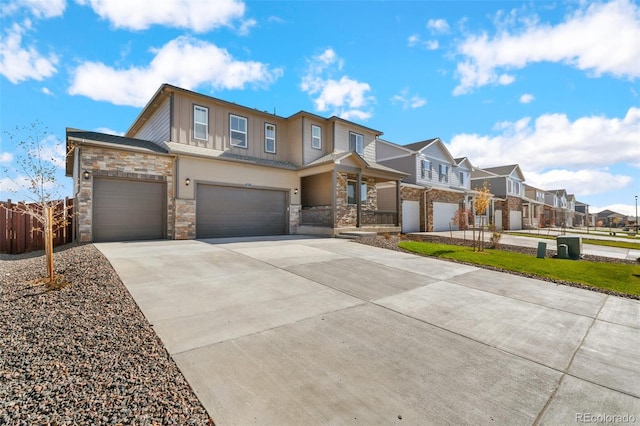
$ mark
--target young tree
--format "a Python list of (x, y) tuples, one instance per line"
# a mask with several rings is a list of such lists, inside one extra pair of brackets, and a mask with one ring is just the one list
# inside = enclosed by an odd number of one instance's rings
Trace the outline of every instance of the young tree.
[(5, 166), (2, 171), (14, 185), (8, 190), (15, 193), (19, 191), (28, 199), (11, 207), (14, 213), (29, 215), (42, 226), (47, 266), (48, 284), (53, 285), (55, 281), (53, 255), (53, 234), (59, 228), (67, 225), (68, 218), (64, 204), (61, 194), (62, 186), (56, 175), (59, 167), (64, 164), (66, 156), (63, 149), (60, 156), (60, 141), (52, 140), (47, 128), (38, 120), (29, 125), (16, 128), (14, 132), (5, 132), (7, 136), (16, 146), (16, 156), (14, 160), (15, 170), (20, 176), (16, 178), (9, 178), (9, 171)]
[(484, 215), (487, 211), (492, 197), (489, 187), (488, 183), (489, 182), (485, 181), (481, 189), (475, 188), (479, 193), (476, 197), (474, 205), (475, 207), (476, 214), (480, 215), (480, 224), (479, 235), (478, 239), (479, 245), (478, 249), (481, 251), (484, 249)]

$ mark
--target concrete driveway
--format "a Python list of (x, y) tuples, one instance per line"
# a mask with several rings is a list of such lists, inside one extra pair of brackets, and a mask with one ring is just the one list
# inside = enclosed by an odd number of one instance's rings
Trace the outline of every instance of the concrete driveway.
[(600, 416), (607, 419), (640, 418), (640, 302), (496, 272), (362, 245), (347, 240), (286, 237), (279, 238), (196, 241), (166, 241), (95, 244), (110, 261), (217, 425), (405, 424), (492, 424), (496, 425), (575, 424)]

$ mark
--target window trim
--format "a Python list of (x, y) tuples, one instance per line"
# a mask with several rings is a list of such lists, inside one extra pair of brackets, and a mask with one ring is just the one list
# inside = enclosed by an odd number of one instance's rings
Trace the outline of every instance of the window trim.
[(460, 171), (459, 174), (460, 182), (461, 186), (465, 186), (465, 179), (466, 173), (464, 171)]
[[(246, 117), (234, 114), (229, 114), (229, 135), (230, 141), (229, 139), (230, 146), (235, 147), (246, 149), (248, 148), (248, 118)], [(244, 120), (245, 126), (245, 131), (236, 130), (232, 128), (233, 117)], [(233, 144), (233, 132), (239, 133), (244, 135), (244, 144)]]
[[(209, 109), (210, 108), (195, 104), (193, 106), (193, 129), (192, 127), (193, 135), (193, 139), (208, 141), (209, 115)], [(204, 123), (196, 121), (196, 110), (201, 109), (205, 114), (206, 120)], [(196, 126), (197, 124), (205, 126), (204, 138), (197, 137)]]
[[(420, 162), (421, 168), (421, 179), (432, 179), (432, 165), (430, 160), (426, 159), (421, 159), (421, 164)], [(425, 165), (428, 165), (428, 168), (425, 168)]]
[[(443, 164), (439, 164), (439, 182), (449, 183), (448, 182), (448, 175), (449, 171), (448, 169), (448, 165)], [(444, 174), (443, 172), (444, 169)]]
[[(265, 142), (264, 149), (266, 153), (275, 154), (277, 149), (276, 143), (277, 137), (277, 127), (276, 125), (271, 123), (265, 122), (264, 125), (264, 130)], [(267, 130), (269, 126), (273, 126), (273, 136), (272, 138), (268, 137), (268, 130)], [(273, 140), (273, 150), (271, 151), (267, 148), (269, 140)]]
[[(311, 127), (311, 148), (321, 150), (322, 148), (322, 129), (320, 126), (312, 124)], [(318, 130), (319, 134), (318, 136), (314, 136), (314, 129)], [(318, 142), (317, 147), (314, 141), (317, 140)]]
[[(349, 150), (358, 153), (359, 155), (363, 155), (364, 151), (364, 135), (362, 134), (351, 131), (349, 131)], [(355, 144), (355, 149), (352, 149), (351, 142), (352, 135), (356, 137)], [(358, 147), (358, 136), (360, 137), (361, 141), (361, 149), (359, 152)]]

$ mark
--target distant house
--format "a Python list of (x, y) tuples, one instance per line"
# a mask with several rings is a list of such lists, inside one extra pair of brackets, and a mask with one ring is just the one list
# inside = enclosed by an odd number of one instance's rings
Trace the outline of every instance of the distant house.
[(617, 212), (608, 209), (596, 213), (596, 226), (613, 227), (622, 227), (626, 225), (627, 216)]
[(512, 230), (517, 230), (522, 229), (523, 207), (525, 192), (524, 184), (525, 178), (518, 164), (484, 168), (477, 168), (472, 171), (471, 176), (471, 185), (473, 189), (481, 189), (485, 182), (488, 184), (490, 190), (494, 197), (492, 204), (490, 215), (490, 219), (497, 229)]
[(541, 189), (525, 184), (525, 196), (523, 200), (523, 228), (528, 229), (536, 229), (545, 226), (544, 214), (545, 196), (545, 191)]

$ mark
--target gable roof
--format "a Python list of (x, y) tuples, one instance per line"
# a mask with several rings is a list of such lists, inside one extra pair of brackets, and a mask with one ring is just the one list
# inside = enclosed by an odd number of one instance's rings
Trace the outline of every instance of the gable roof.
[(525, 178), (518, 164), (512, 164), (508, 165), (493, 167), (487, 167), (480, 169), (492, 174), (496, 176), (505, 177), (509, 177), (516, 171), (518, 176), (524, 183)]
[(405, 145), (402, 146), (405, 148), (414, 151), (420, 151), (430, 145), (439, 138), (435, 138), (429, 139), (422, 141), (409, 144)]
[(466, 162), (467, 163), (470, 170), (473, 170), (473, 166), (471, 162), (468, 158), (469, 157), (461, 157), (457, 158), (454, 158), (454, 159), (456, 166), (461, 166), (461, 164)]
[(301, 169), (309, 168), (325, 164), (329, 164), (333, 163), (338, 164), (343, 160), (350, 157), (354, 158), (359, 163), (363, 166), (364, 169), (387, 173), (391, 173), (400, 177), (408, 176), (408, 174), (404, 172), (373, 162), (368, 162), (360, 155), (353, 151), (347, 151), (343, 152), (334, 152), (319, 158), (305, 165)]

